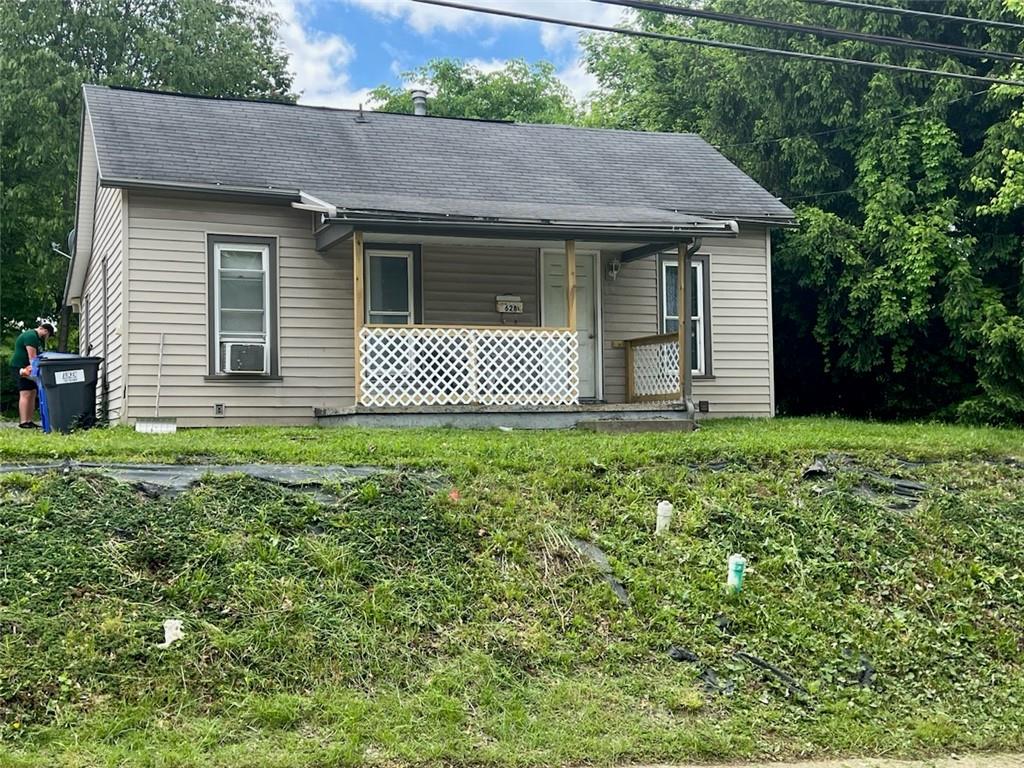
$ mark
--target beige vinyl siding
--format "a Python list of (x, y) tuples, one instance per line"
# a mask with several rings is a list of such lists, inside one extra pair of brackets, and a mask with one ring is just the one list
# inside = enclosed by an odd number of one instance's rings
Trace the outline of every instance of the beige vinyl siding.
[[(94, 138), (87, 110), (83, 115), (76, 208), (74, 250), (75, 262), (88, 264), (91, 254), (91, 247), (95, 222), (95, 210), (99, 173)], [(68, 297), (73, 302), (83, 297), (73, 295)]]
[(740, 236), (733, 240), (706, 240), (699, 253), (709, 253), (711, 296), (710, 304), (713, 378), (693, 380), (693, 400), (709, 400), (711, 416), (773, 416), (771, 387), (770, 286), (766, 232), (764, 227), (742, 226)]
[[(538, 286), (538, 249), (519, 247), (432, 245), (423, 245), (421, 253), (423, 323), (481, 325), (539, 325)], [(523, 315), (500, 315), (496, 311), (495, 296), (504, 294), (520, 296), (524, 301)]]
[[(180, 425), (281, 424), (312, 423), (314, 407), (342, 408), (353, 404), (353, 319), (351, 243), (343, 243), (324, 255), (315, 250), (310, 214), (282, 205), (267, 205), (131, 192), (128, 208), (129, 246), (130, 336), (129, 418), (152, 416), (157, 375), (159, 334), (166, 333), (160, 409), (162, 416), (176, 417)], [(208, 373), (207, 234), (277, 238), (280, 381), (230, 382), (205, 380)], [(214, 403), (225, 404), (225, 417), (213, 417)]]
[[(694, 378), (693, 399), (710, 401), (710, 416), (771, 416), (773, 411), (772, 358), (770, 331), (770, 283), (766, 232), (764, 227), (742, 227), (737, 239), (706, 239), (699, 253), (709, 255), (712, 378)], [(608, 401), (621, 402), (625, 397), (624, 350), (612, 348), (612, 341), (659, 333), (658, 281), (657, 258), (652, 256), (623, 266), (616, 281), (604, 281), (605, 390)]]
[[(261, 423), (280, 424), (311, 423), (314, 407), (343, 408), (353, 404), (352, 274), (351, 245), (345, 242), (326, 254), (315, 251), (309, 214), (286, 207), (134, 192), (127, 196), (127, 284), (129, 288), (129, 419), (153, 415), (159, 333), (167, 334), (160, 411), (185, 426)], [(694, 382), (694, 399), (711, 401), (711, 416), (772, 414), (769, 280), (766, 230), (746, 227), (737, 240), (706, 240), (701, 252), (710, 254), (710, 308), (713, 378)], [(280, 381), (207, 382), (207, 234), (277, 237), (278, 251)], [(515, 319), (520, 324), (538, 324), (537, 249), (521, 246), (425, 245), (421, 249), (423, 322), (490, 325), (502, 323), (494, 307), (494, 295), (508, 293), (523, 296), (525, 313)], [(625, 399), (624, 351), (615, 342), (659, 332), (657, 259), (650, 257), (624, 265), (615, 280), (602, 279), (604, 376), (605, 398), (614, 403)], [(213, 417), (214, 403), (225, 403), (226, 417)], [(367, 236), (368, 247), (384, 239)], [(604, 253), (604, 265), (613, 255)]]
[(769, 406), (769, 415), (776, 415), (776, 400), (774, 370), (774, 341), (772, 295), (772, 231), (766, 228), (764, 232), (767, 299), (768, 339)]
[[(656, 257), (652, 256), (635, 261), (623, 263), (615, 280), (602, 279), (604, 388), (605, 400), (614, 403), (624, 402), (626, 397), (625, 352), (621, 346), (613, 346), (615, 342), (659, 333), (657, 299), (658, 286)], [(604, 268), (601, 272), (606, 274), (608, 261), (612, 259), (613, 255), (603, 255)]]
[[(100, 188), (96, 193), (91, 256), (86, 278), (82, 304), (83, 310), (80, 337), (80, 352), (102, 357), (104, 361), (100, 368), (101, 379), (97, 383), (97, 408), (101, 409), (103, 395), (102, 376), (105, 370), (108, 387), (107, 419), (112, 422), (121, 420), (124, 415), (124, 341), (125, 335), (123, 289), (123, 235), (124, 193), (122, 189)], [(104, 301), (104, 282), (106, 282), (106, 298)]]

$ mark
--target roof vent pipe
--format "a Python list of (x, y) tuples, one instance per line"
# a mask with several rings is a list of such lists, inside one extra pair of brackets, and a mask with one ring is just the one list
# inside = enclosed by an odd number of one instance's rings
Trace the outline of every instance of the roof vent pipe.
[(410, 93), (412, 100), (414, 112), (414, 115), (419, 116), (423, 116), (427, 115), (427, 91), (420, 89), (413, 89)]

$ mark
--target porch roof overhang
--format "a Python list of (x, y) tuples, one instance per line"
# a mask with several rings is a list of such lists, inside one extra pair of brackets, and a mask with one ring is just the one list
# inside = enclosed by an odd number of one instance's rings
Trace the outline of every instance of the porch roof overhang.
[(737, 237), (739, 224), (733, 220), (717, 220), (654, 209), (626, 207), (596, 211), (590, 206), (557, 205), (552, 207), (548, 215), (536, 215), (539, 205), (509, 205), (503, 214), (485, 215), (369, 209), (339, 208), (336, 216), (324, 216), (321, 227), (316, 231), (317, 249), (322, 251), (348, 239), (355, 230), (377, 234), (389, 234), (539, 240), (563, 240), (570, 239), (624, 243), (674, 243), (699, 237)]

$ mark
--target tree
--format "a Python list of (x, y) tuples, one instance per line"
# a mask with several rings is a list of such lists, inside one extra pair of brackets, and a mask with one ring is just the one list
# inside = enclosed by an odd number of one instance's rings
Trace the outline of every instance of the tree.
[[(588, 65), (603, 87), (588, 119), (602, 124), (640, 129), (697, 131), (797, 211), (800, 227), (777, 236), (774, 269), (775, 326), (780, 405), (789, 412), (841, 411), (886, 416), (947, 412), (990, 421), (1024, 420), (1024, 347), (1020, 334), (1024, 295), (1020, 265), (1020, 234), (1024, 228), (1019, 186), (1021, 89), (991, 88), (945, 79), (709, 49), (647, 39), (591, 36), (586, 43)], [(979, 25), (937, 25), (920, 19), (817, 6), (793, 0), (712, 0), (707, 6), (732, 12), (982, 48), (1024, 51), (1019, 34)], [(835, 41), (650, 13), (636, 15), (632, 23), (647, 29), (839, 56), (979, 74), (1010, 75), (1008, 64), (846, 41)], [(965, 0), (955, 5), (958, 15), (997, 19), (1004, 10), (997, 0)]]
[(87, 82), (222, 96), (263, 97), (294, 100), (286, 54), (275, 44), (277, 19), (262, 0), (89, 0), (8, 0), (0, 4), (0, 110), (2, 122), (2, 195), (0, 199), (2, 304), (0, 311), (0, 336), (17, 324), (55, 315), (61, 305), (67, 261), (52, 252), (50, 242), (64, 244), (74, 221), (81, 85)]
[[(546, 62), (530, 64), (522, 60), (508, 61), (502, 69), (486, 73), (469, 63), (451, 59), (436, 59), (416, 70), (402, 74), (405, 80), (423, 85), (428, 91), (428, 110), (431, 115), (538, 123), (574, 123), (579, 118), (579, 109), (568, 89), (555, 75), (553, 66)], [(412, 113), (413, 107), (410, 93), (405, 88), (382, 85), (370, 92), (379, 109), (393, 112)]]

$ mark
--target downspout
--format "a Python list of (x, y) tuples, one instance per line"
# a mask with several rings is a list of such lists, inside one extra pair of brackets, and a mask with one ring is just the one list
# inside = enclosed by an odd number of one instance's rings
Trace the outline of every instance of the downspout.
[(60, 311), (60, 316), (58, 332), (58, 345), (57, 350), (62, 353), (67, 352), (69, 333), (69, 326), (71, 318), (71, 306), (68, 304), (63, 304)]
[[(60, 318), (58, 327), (57, 352), (66, 353), (68, 344), (71, 313), (71, 305), (62, 300), (67, 297), (73, 262), (73, 256), (60, 250), (57, 242), (51, 242), (51, 249), (54, 253), (68, 259), (68, 264), (63, 295), (60, 308)], [(69, 251), (74, 252), (75, 248), (74, 240), (75, 230), (70, 231), (67, 239)]]
[(101, 397), (100, 410), (102, 422), (106, 423), (108, 419), (109, 397), (109, 382), (107, 372), (107, 363), (109, 356), (109, 317), (108, 294), (108, 257), (105, 253), (102, 260), (102, 279), (103, 323), (102, 343), (104, 356), (101, 365), (102, 372), (101, 379)]
[[(685, 309), (687, 320), (687, 326), (685, 336), (684, 349), (686, 360), (684, 383), (684, 400), (686, 407), (688, 419), (695, 419), (696, 410), (693, 399), (693, 387), (692, 362), (693, 352), (690, 348), (690, 341), (691, 337), (690, 330), (689, 309), (691, 262), (692, 257), (697, 253), (702, 246), (702, 238), (698, 237), (692, 240), (685, 250), (684, 264), (679, 266), (685, 279), (687, 306), (679, 308), (679, 316), (681, 321)], [(704, 321), (709, 322), (710, 318)]]

